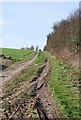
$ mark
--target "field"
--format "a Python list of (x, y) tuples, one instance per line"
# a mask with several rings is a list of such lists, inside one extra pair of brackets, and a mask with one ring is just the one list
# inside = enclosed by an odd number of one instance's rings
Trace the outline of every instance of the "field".
[[(31, 84), (30, 83), (33, 78), (34, 78), (41, 67), (41, 66), (45, 64), (45, 55), (46, 55), (50, 62), (51, 66), (50, 71), (48, 75), (45, 79), (45, 83), (48, 88), (50, 91), (51, 96), (54, 98), (57, 103), (59, 107), (58, 113), (67, 118), (70, 120), (76, 119), (79, 118), (79, 70), (77, 69), (72, 68), (71, 66), (67, 65), (60, 61), (56, 58), (47, 52), (43, 52), (27, 50), (9, 49), (5, 48), (3, 50), (2, 48), (2, 53), (6, 55), (6, 56), (10, 56), (15, 59), (17, 60), (12, 63), (15, 65), (20, 64), (25, 61), (27, 60), (27, 61), (33, 58), (37, 52), (37, 56), (35, 60), (28, 66), (23, 69), (20, 73), (7, 83), (3, 90), (3, 101), (4, 101), (2, 106), (4, 111), (4, 113), (3, 117), (7, 115), (11, 117), (17, 116), (16, 117), (20, 116), (21, 118), (21, 112), (19, 111), (18, 110), (16, 114), (15, 111), (15, 110), (19, 109), (20, 110), (20, 108), (27, 113), (27, 117), (28, 116), (32, 115), (35, 119), (38, 115), (36, 109), (33, 110), (32, 103), (34, 106), (34, 98), (32, 102), (32, 98), (30, 97), (32, 93), (32, 90), (33, 86), (30, 87)], [(22, 103), (23, 106), (24, 102), (23, 104), (23, 100), (26, 102), (27, 106), (24, 106), (24, 108), (20, 107), (22, 106), (20, 104)], [(22, 101), (19, 104), (18, 103), (18, 101)], [(29, 108), (27, 107), (29, 104)], [(19, 105), (19, 107), (18, 109), (18, 105)], [(23, 114), (22, 116), (24, 116)], [(40, 76), (39, 77), (40, 79)]]
[(14, 49), (6, 48), (2, 48), (2, 54), (6, 55), (4, 56), (9, 56), (13, 58), (14, 60), (12, 62), (13, 64), (17, 63), (15, 64), (22, 62), (23, 61), (27, 61), (27, 60), (32, 58), (32, 56), (34, 56), (36, 52), (37, 51), (27, 50)]

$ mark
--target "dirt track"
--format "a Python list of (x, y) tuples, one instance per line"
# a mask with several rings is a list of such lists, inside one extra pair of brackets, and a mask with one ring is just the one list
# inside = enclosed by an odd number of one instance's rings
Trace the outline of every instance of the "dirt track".
[(48, 61), (42, 68), (41, 72), (40, 73), (40, 77), (37, 78), (39, 79), (36, 79), (35, 83), (32, 89), (32, 95), (35, 100), (35, 108), (36, 108), (39, 115), (40, 120), (44, 119), (47, 120), (53, 119), (54, 120), (56, 118), (58, 120), (60, 117), (60, 120), (62, 116), (60, 115), (59, 114), (58, 110), (59, 112), (59, 107), (55, 101), (54, 97), (52, 97), (50, 92), (46, 84), (45, 80), (48, 75), (50, 71), (50, 62)]
[(37, 54), (34, 58), (28, 61), (26, 61), (22, 63), (18, 64), (14, 66), (13, 64), (12, 67), (5, 70), (0, 74), (0, 81), (2, 81), (2, 85), (3, 87), (6, 82), (7, 81), (11, 80), (13, 77), (17, 75), (24, 69), (34, 61), (37, 56)]
[[(40, 120), (48, 120), (52, 119), (54, 120), (54, 119), (58, 120), (60, 117), (60, 120), (61, 120), (62, 115), (61, 117), (61, 115), (59, 115), (59, 107), (56, 102), (54, 98), (51, 94), (49, 90), (45, 80), (48, 75), (50, 71), (51, 66), (49, 60), (47, 60), (44, 64), (38, 71), (36, 75), (30, 82), (26, 84), (26, 82), (23, 86), (23, 90), (22, 92), (22, 88), (20, 88), (19, 93), (11, 96), (10, 97), (5, 99), (3, 97), (3, 103), (4, 107), (6, 104), (7, 108), (2, 110), (3, 112), (3, 118), (8, 118), (6, 119), (12, 118), (16, 118), (20, 119), (21, 117), (21, 119), (28, 118), (30, 120), (32, 120), (34, 117), (35, 119), (38, 118)], [(35, 58), (29, 61), (31, 62), (28, 63), (27, 61), (27, 65), (30, 64)], [(24, 66), (25, 68), (25, 63)], [(5, 101), (5, 105), (4, 103)]]

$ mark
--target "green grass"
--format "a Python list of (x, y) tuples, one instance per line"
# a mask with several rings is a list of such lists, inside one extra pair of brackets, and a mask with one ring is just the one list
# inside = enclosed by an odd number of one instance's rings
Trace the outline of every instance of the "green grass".
[(61, 62), (52, 56), (47, 52), (44, 53), (48, 56), (48, 57), (51, 62), (52, 66), (52, 69), (48, 79), (47, 78), (47, 82), (52, 94), (56, 99), (56, 100), (60, 107), (60, 113), (64, 114), (63, 115), (71, 120), (74, 118), (77, 118), (75, 119), (79, 118), (79, 94), (78, 79), (79, 72), (78, 70), (74, 70), (73, 68), (68, 65), (67, 65), (62, 62)]
[(28, 60), (29, 59), (33, 56), (35, 55), (36, 51), (28, 50), (14, 49), (6, 48), (2, 48), (2, 54), (4, 54), (6, 56), (11, 56), (14, 60), (12, 62), (13, 64), (17, 63), (16, 64), (21, 62), (22, 61)]
[(35, 62), (35, 64), (38, 64), (39, 66), (42, 65), (43, 62), (44, 64), (45, 60), (45, 56), (43, 52), (39, 52), (38, 56)]

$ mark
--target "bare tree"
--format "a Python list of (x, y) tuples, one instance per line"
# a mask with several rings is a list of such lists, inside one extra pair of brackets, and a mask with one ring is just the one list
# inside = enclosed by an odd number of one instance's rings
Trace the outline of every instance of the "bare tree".
[(34, 46), (33, 45), (29, 48), (32, 50), (34, 50)]
[(38, 51), (39, 47), (37, 45), (36, 47), (36, 51)]
[(21, 50), (24, 50), (26, 48), (22, 47)]

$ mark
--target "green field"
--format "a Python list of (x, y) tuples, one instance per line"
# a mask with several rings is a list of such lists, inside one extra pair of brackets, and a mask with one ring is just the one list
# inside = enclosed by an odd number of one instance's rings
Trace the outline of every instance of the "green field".
[(26, 61), (31, 58), (35, 55), (36, 51), (28, 50), (14, 49), (6, 48), (2, 48), (2, 54), (4, 54), (6, 56), (11, 56), (14, 60), (13, 59), (12, 63), (19, 63), (23, 61)]
[(56, 100), (60, 107), (60, 111), (65, 117), (70, 118), (70, 120), (74, 119), (72, 118), (77, 118), (75, 119), (79, 118), (79, 80), (78, 82), (79, 78), (79, 70), (74, 70), (71, 66), (67, 65), (62, 62), (61, 62), (54, 57), (52, 56), (47, 52), (44, 53), (48, 56), (48, 57), (51, 62), (52, 66), (52, 69), (50, 74), (47, 80), (47, 82), (52, 94), (56, 99)]

